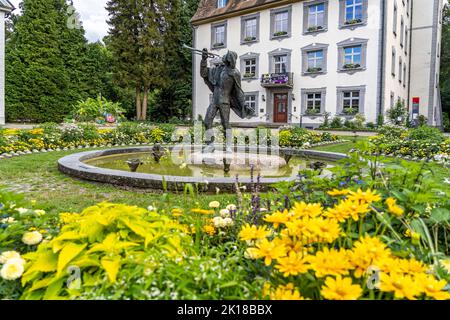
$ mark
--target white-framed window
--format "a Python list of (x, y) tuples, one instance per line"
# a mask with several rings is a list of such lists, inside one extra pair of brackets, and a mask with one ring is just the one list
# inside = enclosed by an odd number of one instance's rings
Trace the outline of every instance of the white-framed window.
[(344, 115), (349, 116), (353, 116), (359, 113), (362, 114), (364, 113), (365, 96), (366, 90), (366, 86), (357, 86), (353, 87), (337, 87), (337, 98), (338, 96), (337, 104), (338, 102), (337, 108), (337, 112)]
[(394, 77), (395, 77), (396, 73), (395, 68), (396, 70), (396, 52), (394, 47), (392, 50), (392, 55), (391, 72)]
[(214, 49), (222, 48), (226, 47), (227, 35), (227, 24), (226, 22), (224, 23), (220, 23), (211, 25), (211, 48)]
[(274, 20), (274, 35), (281, 35), (288, 34), (289, 24), (289, 13), (288, 11), (285, 11), (281, 12), (275, 13)]
[(288, 59), (287, 55), (276, 55), (272, 58), (274, 59), (273, 64), (274, 68), (273, 72), (277, 74), (286, 73), (288, 69), (287, 66)]
[(405, 62), (403, 69), (403, 86), (406, 87), (407, 77), (407, 66)]
[(307, 53), (307, 67), (308, 72), (312, 72), (312, 70), (318, 71), (322, 71), (324, 66), (324, 51), (322, 50), (319, 50), (315, 51), (311, 51)]
[(400, 45), (403, 46), (404, 44), (404, 29), (405, 27), (403, 15), (401, 18), (400, 31)]
[(310, 5), (308, 9), (308, 28), (321, 27), (323, 27), (325, 23), (325, 3), (320, 3), (318, 4)]
[(250, 109), (254, 110), (254, 113), (251, 115), (254, 116), (254, 117), (258, 115), (258, 103), (259, 93), (257, 92), (253, 92), (249, 93), (245, 93), (245, 103)]
[(361, 103), (361, 98), (359, 89), (354, 91), (344, 91), (343, 94), (343, 99), (342, 110), (344, 114), (348, 114), (350, 115), (358, 113), (360, 109)]
[(403, 69), (403, 64), (402, 59), (403, 58), (399, 57), (399, 62), (398, 66), (399, 74), (399, 82), (401, 83), (403, 79), (402, 73)]
[(409, 35), (409, 31), (407, 26), (405, 26), (405, 52), (406, 56), (408, 53), (408, 48), (409, 38), (408, 40)]
[(397, 32), (397, 28), (398, 14), (398, 12), (397, 3), (395, 0), (394, 4), (393, 17), (393, 32), (396, 36)]
[(255, 58), (244, 59), (244, 77), (247, 78), (251, 78), (256, 76), (257, 68), (257, 59)]
[(345, 21), (348, 22), (352, 22), (357, 21), (362, 22), (363, 20), (363, 0), (346, 0), (345, 3)]
[(244, 37), (245, 39), (249, 39), (256, 40), (257, 38), (257, 18), (251, 18), (253, 19), (248, 19), (244, 21)]
[(345, 47), (344, 50), (344, 69), (347, 65), (348, 68), (350, 66), (355, 67), (359, 67), (361, 66), (362, 58), (362, 49), (361, 44), (357, 46)]
[(291, 36), (292, 24), (292, 5), (289, 6), (270, 10), (270, 40), (281, 40), (287, 38)]
[(229, 0), (217, 0), (217, 8), (222, 8), (226, 6), (228, 1)]
[(317, 114), (321, 112), (322, 108), (322, 93), (318, 92), (316, 93), (307, 93), (306, 96), (306, 113), (309, 114)]

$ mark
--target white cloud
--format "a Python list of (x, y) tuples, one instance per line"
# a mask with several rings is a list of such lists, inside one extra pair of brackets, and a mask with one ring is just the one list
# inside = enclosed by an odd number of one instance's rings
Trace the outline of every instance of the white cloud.
[[(88, 40), (94, 42), (100, 40), (107, 34), (108, 30), (108, 26), (106, 22), (108, 16), (107, 12), (105, 8), (107, 0), (73, 0), (76, 9), (80, 13), (84, 28), (86, 31), (86, 36)], [(10, 0), (10, 1), (17, 9), (21, 0)]]

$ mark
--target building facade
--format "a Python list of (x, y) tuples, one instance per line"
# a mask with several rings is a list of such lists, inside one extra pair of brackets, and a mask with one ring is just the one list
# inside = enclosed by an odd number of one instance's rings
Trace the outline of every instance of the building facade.
[(7, 0), (0, 0), (0, 125), (5, 124), (5, 15), (13, 10), (12, 4)]
[[(441, 126), (441, 110), (439, 90), (440, 41), (443, 0), (248, 0), (202, 0), (192, 22), (194, 29), (194, 46), (201, 49), (206, 48), (212, 52), (221, 55), (230, 50), (237, 52), (239, 57), (238, 67), (242, 74), (242, 86), (248, 103), (255, 107), (256, 112), (251, 119), (241, 119), (233, 114), (231, 121), (236, 124), (253, 126), (261, 124), (281, 125), (290, 124), (314, 128), (323, 123), (326, 113), (350, 120), (357, 114), (363, 114), (367, 122), (376, 123), (397, 101), (401, 101), (410, 110), (410, 117), (414, 118), (421, 114), (427, 117), (430, 125)], [(201, 57), (194, 55), (193, 62), (193, 114), (195, 118), (205, 115), (211, 95), (199, 73)], [(219, 61), (211, 61), (212, 65)]]

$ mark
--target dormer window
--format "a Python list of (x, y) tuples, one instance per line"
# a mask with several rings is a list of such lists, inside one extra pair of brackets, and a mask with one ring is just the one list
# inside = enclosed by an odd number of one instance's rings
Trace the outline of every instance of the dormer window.
[(228, 0), (218, 0), (217, 4), (217, 8), (224, 8), (227, 4)]

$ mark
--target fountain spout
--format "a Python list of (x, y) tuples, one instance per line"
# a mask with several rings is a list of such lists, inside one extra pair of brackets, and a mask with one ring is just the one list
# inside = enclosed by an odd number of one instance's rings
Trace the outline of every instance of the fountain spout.
[(129, 167), (131, 172), (137, 172), (138, 169), (141, 164), (142, 166), (143, 162), (139, 159), (132, 159), (126, 162), (127, 163)]
[(151, 153), (156, 163), (160, 163), (161, 158), (164, 156), (166, 152), (165, 148), (162, 147), (161, 144), (157, 143), (153, 146)]

